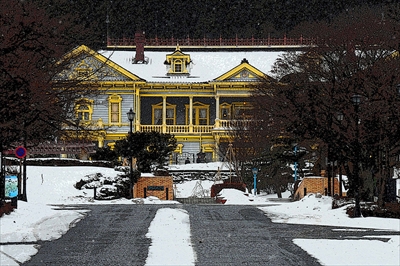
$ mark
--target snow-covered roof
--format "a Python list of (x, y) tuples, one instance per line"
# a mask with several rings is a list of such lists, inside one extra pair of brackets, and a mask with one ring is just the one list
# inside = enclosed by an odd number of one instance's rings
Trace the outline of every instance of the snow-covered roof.
[(132, 62), (136, 52), (133, 50), (103, 50), (98, 52), (133, 74), (149, 82), (178, 82), (187, 83), (206, 82), (211, 81), (241, 64), (242, 60), (245, 59), (253, 66), (265, 74), (269, 75), (275, 60), (285, 52), (279, 51), (186, 51), (182, 47), (182, 52), (189, 54), (192, 61), (191, 68), (189, 76), (166, 76), (167, 68), (164, 64), (167, 54), (170, 54), (174, 51), (145, 51), (144, 55), (148, 62), (147, 64), (133, 64)]

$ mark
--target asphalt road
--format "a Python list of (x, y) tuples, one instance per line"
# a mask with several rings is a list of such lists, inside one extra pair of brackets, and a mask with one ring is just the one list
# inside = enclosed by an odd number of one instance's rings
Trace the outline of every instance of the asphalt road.
[[(293, 238), (340, 238), (345, 237), (346, 232), (333, 230), (333, 227), (280, 224), (272, 223), (266, 215), (254, 206), (208, 205), (91, 205), (78, 208), (87, 208), (91, 210), (85, 218), (58, 240), (38, 243), (41, 247), (38, 253), (29, 261), (22, 265), (45, 265), (86, 265), (107, 266), (144, 265), (146, 260), (151, 240), (145, 237), (149, 226), (158, 209), (163, 207), (176, 208), (182, 208), (188, 211), (191, 224), (191, 238), (197, 259), (196, 265), (305, 265), (309, 266), (320, 265), (316, 260), (292, 242)], [(362, 233), (351, 232), (352, 236)], [(372, 232), (362, 232), (371, 236)]]

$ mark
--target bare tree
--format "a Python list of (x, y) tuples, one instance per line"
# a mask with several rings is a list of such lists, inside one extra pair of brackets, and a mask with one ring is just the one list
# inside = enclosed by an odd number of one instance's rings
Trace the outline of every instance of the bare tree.
[[(258, 89), (258, 101), (264, 109), (274, 120), (284, 125), (284, 130), (303, 139), (320, 139), (328, 148), (328, 160), (348, 161), (346, 170), (350, 183), (350, 192), (356, 199), (356, 216), (360, 215), (359, 211), (360, 195), (363, 187), (361, 173), (363, 169), (374, 167), (389, 169), (389, 158), (398, 153), (400, 142), (400, 103), (397, 89), (400, 82), (399, 72), (400, 60), (398, 50), (399, 23), (389, 19), (384, 20), (369, 10), (363, 10), (359, 13), (344, 14), (335, 21), (327, 24), (307, 25), (316, 40), (315, 46), (308, 47), (302, 52), (289, 52), (282, 56), (274, 65), (274, 72), (281, 81), (274, 84), (268, 84)], [(380, 188), (379, 197), (383, 197), (384, 192)], [(388, 162), (382, 164), (382, 157)], [(381, 183), (386, 178), (379, 178)]]
[[(43, 141), (56, 139), (64, 133), (62, 129), (64, 125), (70, 123), (71, 107), (76, 99), (93, 92), (93, 87), (87, 86), (83, 79), (55, 82), (55, 77), (67, 67), (71, 60), (60, 60), (66, 52), (74, 47), (76, 33), (84, 34), (85, 30), (75, 23), (72, 15), (61, 15), (57, 17), (50, 17), (44, 10), (40, 8), (32, 1), (26, 1), (0, 1), (0, 121), (0, 153), (14, 145), (34, 145)], [(20, 198), (26, 201), (26, 171), (23, 170), (23, 193)], [(0, 181), (0, 191), (4, 188), (3, 181)]]
[(231, 120), (231, 128), (228, 132), (229, 138), (229, 142), (224, 142), (220, 144), (219, 149), (222, 155), (231, 152), (235, 155), (233, 157), (228, 154), (229, 158), (224, 158), (224, 160), (229, 160), (230, 166), (235, 173), (235, 178), (230, 182), (241, 182), (245, 183), (247, 187), (253, 187), (253, 182), (252, 167), (259, 167), (259, 162), (255, 161), (264, 150), (266, 146), (266, 140), (264, 137), (263, 124), (262, 120), (258, 121), (254, 119), (250, 122), (249, 120), (239, 120)]
[(2, 150), (10, 146), (14, 141), (42, 141), (48, 139), (53, 139), (59, 135), (62, 124), (66, 122), (74, 100), (86, 94), (94, 92), (92, 88), (84, 85), (81, 80), (58, 82), (54, 89), (54, 77), (69, 65), (67, 61), (59, 61), (67, 51), (73, 48), (74, 42), (74, 33), (78, 32), (82, 33), (86, 31), (78, 25), (73, 24), (73, 17), (69, 15), (54, 17), (49, 17), (44, 10), (39, 8), (31, 1), (0, 1), (0, 23), (1, 27), (0, 44), (0, 149)]

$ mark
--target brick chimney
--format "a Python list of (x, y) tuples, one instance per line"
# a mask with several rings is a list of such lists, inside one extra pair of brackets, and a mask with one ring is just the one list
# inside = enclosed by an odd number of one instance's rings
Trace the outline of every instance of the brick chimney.
[(145, 37), (144, 32), (136, 32), (135, 35), (134, 42), (135, 40), (136, 49), (136, 53), (133, 63), (147, 63), (145, 62), (144, 51)]

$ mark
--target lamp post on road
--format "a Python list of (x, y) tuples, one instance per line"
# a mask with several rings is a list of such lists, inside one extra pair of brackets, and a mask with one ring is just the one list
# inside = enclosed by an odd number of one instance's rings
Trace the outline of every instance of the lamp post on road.
[[(131, 136), (133, 132), (133, 129), (132, 124), (135, 117), (135, 114), (131, 108), (127, 114), (128, 119), (130, 122), (130, 129), (128, 137), (128, 140), (130, 148), (131, 148)], [(130, 186), (129, 196), (132, 200), (133, 196), (133, 173), (132, 152), (130, 149)]]
[(252, 170), (254, 181), (254, 186), (253, 191), (254, 189), (253, 193), (255, 197), (256, 196), (257, 186), (257, 177), (258, 169), (257, 167), (253, 167)]
[[(339, 197), (342, 197), (342, 162), (343, 164), (342, 159), (341, 150), (338, 159), (338, 165), (337, 163), (339, 174), (339, 188), (338, 186), (339, 192)], [(341, 112), (340, 111), (337, 115), (337, 119), (341, 124), (344, 119), (344, 114)]]
[(297, 160), (298, 144), (296, 143), (293, 144), (294, 148), (294, 156), (295, 160), (294, 165), (294, 180), (296, 183), (297, 179), (298, 164)]
[(361, 102), (361, 96), (357, 94), (351, 97), (352, 102), (355, 109), (356, 118), (355, 120), (356, 124), (356, 128), (355, 145), (356, 145), (355, 150), (354, 170), (353, 170), (355, 181), (354, 179), (355, 187), (355, 192), (354, 190), (355, 196), (355, 200), (354, 217), (361, 217), (360, 200), (360, 185), (359, 166), (360, 160), (359, 158), (361, 150), (360, 151), (359, 130), (359, 106)]

